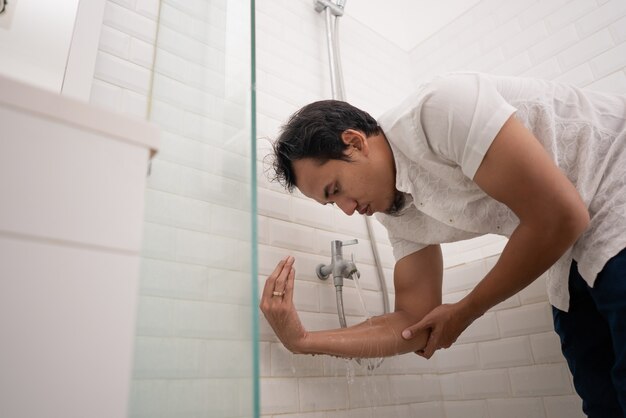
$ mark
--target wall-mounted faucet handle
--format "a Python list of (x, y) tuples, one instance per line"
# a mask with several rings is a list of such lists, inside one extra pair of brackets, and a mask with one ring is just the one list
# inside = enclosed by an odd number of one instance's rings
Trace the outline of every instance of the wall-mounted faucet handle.
[(329, 275), (333, 275), (335, 286), (343, 286), (343, 278), (351, 278), (351, 274), (359, 274), (354, 261), (354, 255), (352, 255), (352, 261), (345, 261), (343, 257), (343, 246), (357, 244), (359, 240), (355, 239), (344, 241), (337, 240), (331, 241), (331, 264), (328, 265), (320, 264), (316, 267), (316, 275), (322, 280), (327, 279)]

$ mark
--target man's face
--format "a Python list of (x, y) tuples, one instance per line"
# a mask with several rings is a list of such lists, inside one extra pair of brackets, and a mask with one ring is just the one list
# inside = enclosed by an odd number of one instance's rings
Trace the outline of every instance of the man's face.
[(304, 195), (317, 201), (322, 204), (334, 203), (349, 216), (356, 212), (370, 216), (376, 212), (386, 212), (391, 208), (394, 201), (395, 191), (395, 176), (393, 165), (389, 166), (389, 162), (383, 160), (373, 147), (361, 144), (357, 147), (350, 145), (346, 153), (352, 161), (332, 160), (320, 165), (318, 160), (306, 158), (293, 162), (293, 166), (297, 180), (296, 185)]

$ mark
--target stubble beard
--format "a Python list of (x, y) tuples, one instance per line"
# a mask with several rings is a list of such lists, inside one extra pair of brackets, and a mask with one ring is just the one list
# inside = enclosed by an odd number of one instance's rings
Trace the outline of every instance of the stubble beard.
[(394, 198), (392, 203), (389, 209), (387, 209), (384, 213), (391, 216), (399, 216), (404, 208), (405, 206), (406, 198), (404, 193), (396, 190), (394, 192)]

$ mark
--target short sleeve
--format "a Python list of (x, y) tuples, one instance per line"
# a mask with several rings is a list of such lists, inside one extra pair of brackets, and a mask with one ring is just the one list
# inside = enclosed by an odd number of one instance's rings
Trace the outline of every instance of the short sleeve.
[(489, 147), (508, 118), (517, 110), (503, 99), (491, 80), (479, 74), (451, 74), (439, 78), (431, 82), (430, 92), (424, 101), (419, 114), (419, 122), (423, 128), (427, 141), (434, 152), (460, 166), (466, 176), (473, 179)]
[(419, 215), (413, 206), (403, 216), (393, 216), (378, 212), (375, 216), (378, 221), (384, 226), (387, 231), (389, 241), (392, 246), (394, 259), (397, 261), (428, 246), (426, 243), (421, 243), (413, 240), (414, 236), (409, 233), (412, 239), (407, 239), (407, 231), (414, 231), (424, 221), (419, 219)]

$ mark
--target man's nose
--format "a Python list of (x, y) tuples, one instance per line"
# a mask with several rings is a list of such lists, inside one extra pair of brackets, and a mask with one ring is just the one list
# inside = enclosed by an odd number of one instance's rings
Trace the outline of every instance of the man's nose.
[(341, 199), (337, 199), (335, 203), (346, 215), (351, 216), (355, 211), (357, 206), (357, 202), (354, 200), (346, 198), (339, 198)]

